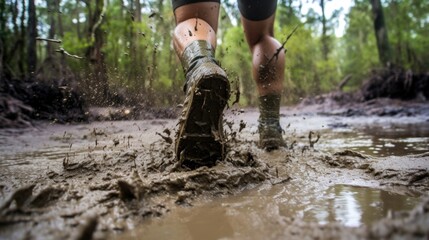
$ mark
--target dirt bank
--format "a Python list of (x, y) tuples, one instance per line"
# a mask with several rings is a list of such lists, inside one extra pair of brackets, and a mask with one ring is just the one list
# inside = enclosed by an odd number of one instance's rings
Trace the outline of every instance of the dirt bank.
[(20, 128), (29, 127), (33, 125), (34, 120), (49, 120), (57, 123), (80, 122), (87, 121), (88, 117), (87, 111), (87, 107), (80, 92), (73, 88), (65, 84), (60, 84), (59, 81), (53, 81), (49, 83), (41, 81), (32, 81), (13, 79), (14, 80), (2, 79), (4, 84), (0, 86), (0, 128)]
[(297, 108), (300, 113), (306, 112), (316, 114), (347, 116), (399, 116), (429, 116), (429, 106), (428, 102), (429, 98), (429, 73), (417, 73), (394, 66), (385, 68), (372, 70), (357, 91), (349, 92), (343, 92), (342, 89), (347, 83), (351, 76), (345, 78), (336, 91), (320, 95), (307, 97), (301, 101)]

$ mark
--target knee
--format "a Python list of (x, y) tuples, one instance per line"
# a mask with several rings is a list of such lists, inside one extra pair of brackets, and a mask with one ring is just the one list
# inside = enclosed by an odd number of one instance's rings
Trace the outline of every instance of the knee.
[(264, 46), (270, 43), (273, 38), (273, 36), (267, 33), (260, 33), (259, 35), (255, 36), (252, 38), (248, 39), (248, 43), (250, 48), (252, 52), (258, 49), (259, 48)]
[(281, 46), (281, 44), (272, 36), (268, 34), (266, 34), (262, 36), (250, 46), (251, 50), (254, 55), (257, 54), (266, 54), (270, 55), (275, 53)]

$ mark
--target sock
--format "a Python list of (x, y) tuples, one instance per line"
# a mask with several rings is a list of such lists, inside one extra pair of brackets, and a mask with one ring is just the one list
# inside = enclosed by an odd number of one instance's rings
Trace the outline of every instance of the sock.
[(280, 105), (281, 95), (279, 94), (267, 94), (269, 95), (261, 96), (259, 98), (259, 107), (260, 115), (259, 120), (260, 124), (274, 124), (279, 123), (280, 113)]
[[(194, 70), (200, 65), (205, 62), (215, 62), (217, 65), (217, 62), (214, 57), (214, 50), (209, 42), (202, 40), (195, 40), (188, 45), (183, 52), (181, 57), (181, 61), (184, 72), (188, 81), (188, 75), (191, 75)], [(184, 91), (186, 92), (187, 87), (185, 82)]]

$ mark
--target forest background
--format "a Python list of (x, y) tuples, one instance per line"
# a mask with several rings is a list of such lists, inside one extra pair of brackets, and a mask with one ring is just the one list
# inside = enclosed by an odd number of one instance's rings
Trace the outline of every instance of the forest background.
[[(94, 106), (123, 105), (154, 106), (176, 106), (183, 97), (183, 71), (172, 45), (172, 34), (175, 24), (170, 0), (49, 0), (45, 1), (23, 0), (0, 0), (0, 88), (17, 82), (34, 82), (57, 86), (64, 89), (77, 89), (87, 104)], [(284, 104), (296, 103), (303, 97), (327, 92), (340, 88), (345, 91), (352, 91), (359, 87), (372, 70), (394, 65), (415, 72), (426, 72), (429, 68), (429, 0), (352, 0), (350, 9), (337, 8), (328, 15), (326, 8), (327, 3), (333, 4), (342, 0), (279, 0), (276, 17), (275, 35), (282, 43), (297, 25), (297, 30), (286, 43), (287, 55), (284, 84)], [(222, 5), (219, 21), (217, 56), (221, 64), (227, 70), (235, 91), (241, 92), (240, 105), (245, 106), (256, 106), (257, 98), (251, 74), (251, 57), (240, 22), (240, 15), (235, 1), (224, 1)], [(346, 21), (344, 33), (339, 37), (334, 33), (340, 21)], [(319, 8), (310, 9), (304, 13), (303, 6), (309, 3)]]

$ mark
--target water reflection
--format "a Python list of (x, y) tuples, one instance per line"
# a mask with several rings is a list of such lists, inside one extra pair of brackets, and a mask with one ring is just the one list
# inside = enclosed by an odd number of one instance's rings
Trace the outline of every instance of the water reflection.
[(337, 185), (327, 190), (326, 195), (329, 199), (324, 199), (317, 202), (310, 209), (305, 212), (304, 217), (304, 221), (317, 221), (318, 223), (325, 224), (331, 222), (340, 222), (346, 226), (355, 227), (365, 224), (370, 224), (376, 220), (385, 217), (390, 213), (401, 211), (411, 210), (418, 202), (418, 197), (414, 196), (407, 196), (386, 191), (376, 189), (343, 185)]
[[(314, 191), (300, 194), (300, 191), (292, 186), (275, 186), (269, 189), (249, 190), (237, 195), (200, 203), (190, 208), (185, 207), (179, 208), (163, 217), (158, 219), (152, 219), (138, 228), (117, 237), (117, 239), (139, 239), (144, 236), (144, 239), (257, 239), (277, 239), (282, 235), (281, 218), (295, 219), (323, 224), (332, 223), (339, 223), (346, 226), (355, 227), (364, 224), (368, 225), (392, 213), (411, 210), (419, 201), (418, 196), (404, 195), (377, 189), (344, 185), (336, 185), (324, 191)], [(294, 201), (295, 197), (302, 201)]]
[(335, 151), (339, 148), (344, 149), (349, 149), (373, 156), (402, 156), (427, 152), (429, 151), (429, 125), (415, 125), (409, 124), (399, 125), (379, 126), (375, 124), (373, 125), (357, 129), (342, 128), (325, 130), (321, 133), (323, 137), (319, 145), (320, 148)]

